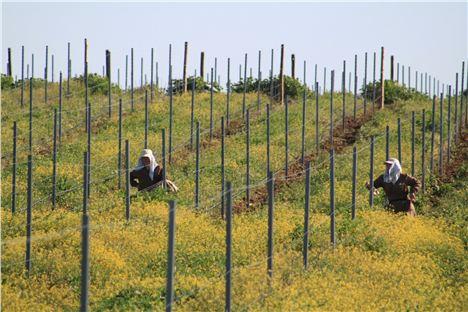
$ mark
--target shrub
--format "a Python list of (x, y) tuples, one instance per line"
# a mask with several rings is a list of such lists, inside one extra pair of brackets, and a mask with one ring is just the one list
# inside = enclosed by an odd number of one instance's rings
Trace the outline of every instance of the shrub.
[(13, 77), (2, 74), (1, 77), (1, 90), (11, 89), (14, 88), (15, 84), (13, 80)]
[[(284, 91), (286, 96), (295, 98), (303, 95), (304, 90), (306, 90), (307, 95), (312, 94), (312, 91), (302, 84), (300, 81), (289, 76), (284, 76)], [(269, 96), (271, 95), (271, 84), (272, 80), (270, 78), (266, 79), (260, 81), (249, 76), (246, 81), (246, 92), (258, 92), (258, 85), (260, 82), (260, 91), (265, 94)], [(244, 89), (244, 82), (242, 78), (239, 82), (232, 84), (232, 91), (238, 93), (243, 93)], [(273, 96), (278, 97), (279, 93), (279, 89), (280, 79), (276, 75), (273, 79)]]
[[(192, 91), (193, 83), (195, 78), (195, 91), (201, 92), (204, 91), (210, 91), (211, 85), (209, 81), (205, 81), (200, 77), (195, 77), (191, 76), (187, 78), (187, 89), (188, 91)], [(172, 79), (172, 86), (173, 94), (178, 94), (183, 93), (184, 89), (183, 79)], [(213, 81), (213, 91), (216, 93), (221, 91), (222, 89), (220, 85), (215, 81)], [(169, 93), (169, 91), (167, 88), (166, 92)]]
[[(91, 94), (100, 94), (107, 95), (109, 90), (107, 77), (104, 77), (99, 75), (95, 73), (90, 73), (92, 74), (88, 74), (88, 88)], [(120, 89), (117, 85), (113, 84), (110, 86), (112, 87), (112, 91), (115, 92), (120, 91)], [(75, 80), (81, 82), (83, 82), (83, 75), (82, 75), (77, 78), (72, 78)]]
[[(402, 101), (422, 99), (427, 99), (427, 96), (412, 89), (407, 88), (401, 85), (394, 81), (389, 80), (385, 80), (384, 91), (385, 101), (384, 99), (385, 104), (392, 104), (398, 101)], [(374, 87), (372, 82), (367, 84), (367, 97), (370, 101), (373, 96)], [(378, 98), (381, 84), (380, 81), (376, 81), (375, 84), (376, 98)], [(361, 89), (361, 93), (364, 97), (365, 93), (365, 85), (363, 85)]]

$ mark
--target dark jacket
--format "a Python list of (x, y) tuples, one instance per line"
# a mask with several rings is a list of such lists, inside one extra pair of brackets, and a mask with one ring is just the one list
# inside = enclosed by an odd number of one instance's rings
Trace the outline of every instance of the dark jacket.
[(418, 192), (421, 185), (419, 181), (413, 177), (407, 174), (401, 173), (399, 178), (395, 184), (389, 182), (389, 183), (384, 182), (384, 175), (380, 175), (374, 182), (374, 188), (383, 188), (388, 199), (390, 203), (399, 201), (404, 200), (408, 200), (408, 196), (410, 193), (414, 193)]
[(155, 187), (157, 183), (161, 182), (163, 180), (164, 172), (162, 168), (159, 165), (155, 168), (154, 173), (153, 180), (151, 180), (149, 175), (149, 171), (146, 167), (136, 170), (130, 171), (130, 184), (134, 187), (138, 187), (138, 191), (146, 190), (151, 190)]

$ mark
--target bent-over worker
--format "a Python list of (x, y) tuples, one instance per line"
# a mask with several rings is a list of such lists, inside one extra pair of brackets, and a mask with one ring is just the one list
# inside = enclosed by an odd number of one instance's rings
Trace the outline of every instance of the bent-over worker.
[[(380, 175), (373, 183), (375, 188), (383, 188), (389, 203), (390, 208), (396, 213), (401, 212), (405, 212), (411, 216), (416, 216), (416, 211), (413, 203), (416, 201), (416, 194), (421, 186), (420, 182), (415, 178), (407, 174), (403, 173), (399, 160), (394, 158), (391, 158), (384, 162), (386, 166), (386, 170), (384, 174)], [(366, 181), (366, 186), (369, 190), (371, 185)]]

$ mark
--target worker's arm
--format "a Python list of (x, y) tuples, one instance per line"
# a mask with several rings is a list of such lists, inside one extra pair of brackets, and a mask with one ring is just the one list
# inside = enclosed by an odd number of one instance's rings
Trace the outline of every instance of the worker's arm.
[(138, 187), (139, 183), (138, 181), (138, 177), (135, 171), (136, 170), (132, 170), (130, 173), (130, 185), (134, 187)]
[(418, 192), (421, 186), (421, 185), (420, 181), (413, 177), (409, 175), (408, 175), (406, 179), (406, 184), (411, 187), (411, 192), (410, 190), (409, 196), (410, 200), (414, 202), (416, 198), (415, 194)]
[[(383, 187), (383, 175), (380, 175), (376, 180), (375, 179), (373, 183), (374, 185), (374, 189), (376, 189), (382, 187)], [(366, 185), (367, 189), (370, 189), (370, 184), (367, 180)]]

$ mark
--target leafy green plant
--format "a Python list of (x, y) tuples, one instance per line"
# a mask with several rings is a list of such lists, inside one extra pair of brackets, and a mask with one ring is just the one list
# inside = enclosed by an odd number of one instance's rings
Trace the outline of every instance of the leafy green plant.
[(2, 90), (6, 89), (10, 89), (14, 88), (15, 84), (13, 80), (13, 77), (2, 74), (1, 77), (1, 88)]
[[(202, 91), (210, 91), (211, 85), (209, 81), (205, 81), (200, 77), (195, 77), (191, 76), (187, 78), (187, 91), (191, 91), (193, 87), (194, 80), (195, 78), (195, 91), (201, 92)], [(182, 93), (184, 90), (184, 84), (183, 79), (172, 79), (172, 87), (173, 93), (178, 94)], [(215, 81), (213, 81), (213, 91), (216, 93), (221, 91), (222, 89), (220, 85)], [(166, 92), (169, 93), (169, 91), (167, 88)]]
[[(395, 82), (397, 81), (385, 80), (384, 91), (384, 100), (385, 104), (392, 104), (398, 101), (403, 101), (423, 99), (427, 99), (427, 96), (414, 90), (415, 89), (410, 89)], [(376, 81), (374, 86), (372, 82), (367, 84), (367, 93), (366, 91), (366, 87), (364, 84), (361, 89), (361, 93), (364, 97), (366, 95), (369, 100), (373, 98), (374, 87), (375, 89), (376, 95), (378, 98), (381, 86), (381, 81)]]
[[(276, 75), (273, 79), (268, 78), (260, 81), (249, 76), (246, 80), (245, 88), (247, 93), (253, 92), (257, 92), (260, 82), (260, 91), (267, 95), (271, 95), (271, 87), (273, 81), (273, 96), (276, 97), (279, 95), (279, 90), (280, 80)], [(284, 92), (287, 96), (296, 98), (303, 95), (304, 89), (308, 95), (312, 94), (312, 91), (302, 84), (300, 81), (289, 76), (284, 76)], [(238, 93), (244, 93), (244, 82), (242, 78), (239, 82), (232, 84), (232, 91)]]

